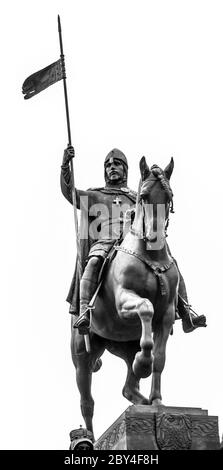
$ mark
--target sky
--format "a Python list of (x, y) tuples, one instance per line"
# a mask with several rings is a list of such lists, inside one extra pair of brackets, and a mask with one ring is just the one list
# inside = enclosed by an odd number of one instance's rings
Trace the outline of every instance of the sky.
[[(107, 0), (39, 0), (38, 4), (25, 0), (9, 1), (3, 5), (1, 21), (2, 66), (0, 91), (2, 116), (1, 123), (2, 152), (1, 157), (1, 330), (0, 353), (2, 385), (1, 390), (0, 449), (67, 449), (69, 445), (69, 431), (84, 424), (79, 407), (79, 399), (70, 352), (70, 320), (66, 298), (75, 265), (75, 240), (72, 207), (61, 194), (59, 180), (63, 151), (67, 144), (66, 125), (62, 81), (56, 84), (28, 101), (24, 101), (21, 91), (22, 84), (26, 77), (60, 58), (57, 25), (57, 13), (61, 16), (66, 63), (72, 137), (76, 155), (74, 163), (76, 186), (81, 189), (103, 185), (103, 160), (113, 147), (120, 148), (129, 160), (129, 187), (137, 190), (139, 178), (139, 160), (144, 154), (149, 165), (156, 163), (164, 168), (173, 155), (175, 167), (171, 180), (174, 197), (175, 214), (171, 215), (168, 242), (186, 281), (189, 299), (196, 311), (207, 316), (208, 327), (189, 334), (183, 333), (180, 321), (176, 322), (173, 336), (168, 339), (166, 364), (162, 377), (163, 404), (173, 406), (199, 407), (208, 410), (209, 415), (219, 416), (220, 435), (223, 431), (222, 377), (222, 268), (223, 264), (221, 244), (222, 224), (223, 93), (222, 30), (223, 5), (221, 1)], [(126, 374), (125, 363), (105, 352), (101, 370), (93, 376), (92, 392), (95, 402), (94, 427), (97, 439), (130, 404), (121, 394)], [(151, 382), (150, 378), (141, 380), (141, 391), (148, 397)]]

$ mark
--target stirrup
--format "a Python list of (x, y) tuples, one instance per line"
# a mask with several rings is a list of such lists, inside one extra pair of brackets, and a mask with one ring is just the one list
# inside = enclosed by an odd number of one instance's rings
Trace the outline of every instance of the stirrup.
[[(203, 315), (198, 316), (193, 310), (190, 306), (189, 309), (187, 311), (188, 316), (185, 318), (184, 316), (182, 319), (183, 332), (188, 333), (194, 331), (196, 328), (201, 327), (205, 327), (207, 326), (206, 321), (206, 317)], [(197, 315), (192, 317), (191, 312), (195, 313)]]
[(186, 315), (180, 316), (182, 315), (179, 315), (182, 320), (183, 332), (188, 333), (194, 331), (196, 328), (201, 327), (205, 327), (207, 326), (206, 321), (206, 317), (203, 315), (199, 315), (193, 310), (192, 305), (189, 304), (183, 297), (179, 295), (180, 298), (183, 303), (186, 310)]
[[(85, 335), (89, 334), (90, 326), (91, 328), (92, 314), (92, 310), (96, 308), (95, 307), (87, 306), (86, 310), (84, 312), (77, 320), (73, 326), (73, 328), (78, 328), (79, 334)], [(90, 314), (90, 318), (87, 317), (88, 311)]]

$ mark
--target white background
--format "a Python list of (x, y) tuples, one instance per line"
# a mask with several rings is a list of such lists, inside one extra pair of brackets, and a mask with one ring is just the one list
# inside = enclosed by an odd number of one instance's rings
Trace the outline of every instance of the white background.
[[(70, 353), (70, 320), (65, 300), (74, 269), (75, 245), (72, 208), (60, 193), (59, 177), (63, 151), (67, 143), (62, 81), (56, 84), (30, 100), (23, 101), (21, 86), (26, 77), (59, 58), (57, 14), (61, 15), (66, 60), (73, 143), (76, 151), (75, 172), (77, 188), (103, 185), (103, 163), (105, 155), (114, 147), (120, 148), (129, 159), (129, 187), (137, 189), (139, 177), (138, 161), (144, 154), (149, 164), (157, 163), (164, 168), (173, 155), (175, 162), (172, 184), (176, 212), (171, 218), (168, 241), (186, 279), (190, 302), (199, 314), (207, 314), (208, 327), (187, 335), (182, 332), (180, 320), (175, 326), (174, 335), (168, 340), (166, 365), (162, 380), (163, 403), (167, 405), (201, 407), (219, 417), (221, 434), (223, 430), (222, 373), (222, 314), (223, 272), (222, 245), (223, 71), (222, 61), (223, 47), (223, 9), (221, 1), (102, 0), (42, 1), (7, 1), (2, 9), (1, 22), (1, 185), (1, 336), (0, 340), (1, 378), (1, 449), (67, 449), (69, 445), (69, 431), (83, 423), (79, 408), (79, 400)], [(130, 404), (121, 395), (126, 373), (124, 363), (105, 352), (101, 371), (94, 375), (93, 394), (95, 401), (94, 425), (96, 437), (100, 436)], [(150, 379), (143, 379), (141, 391), (149, 396)]]

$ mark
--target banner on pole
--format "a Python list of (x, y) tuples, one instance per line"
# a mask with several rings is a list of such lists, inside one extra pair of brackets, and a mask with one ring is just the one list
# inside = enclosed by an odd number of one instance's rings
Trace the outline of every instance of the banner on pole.
[(29, 99), (42, 91), (48, 87), (59, 81), (64, 78), (65, 78), (64, 69), (62, 66), (61, 59), (55, 62), (35, 73), (29, 76), (24, 82), (22, 88), (22, 92), (25, 96), (24, 95), (24, 99)]

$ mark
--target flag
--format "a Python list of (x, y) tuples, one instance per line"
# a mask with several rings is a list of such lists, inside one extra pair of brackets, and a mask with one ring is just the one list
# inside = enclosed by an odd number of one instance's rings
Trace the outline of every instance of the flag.
[(22, 88), (22, 92), (25, 96), (24, 95), (24, 99), (28, 99), (39, 93), (48, 87), (52, 85), (63, 78), (65, 78), (64, 68), (62, 67), (61, 58), (55, 62), (41, 70), (29, 76), (24, 82)]

